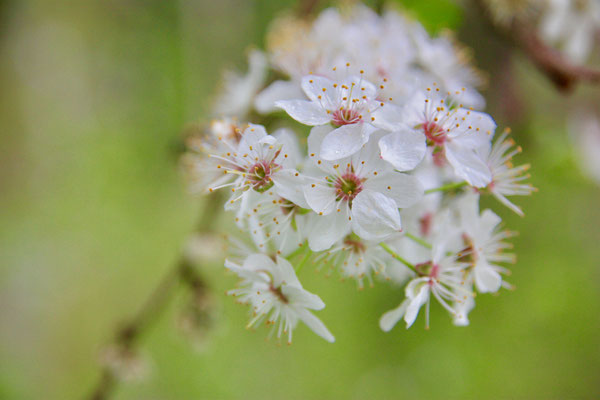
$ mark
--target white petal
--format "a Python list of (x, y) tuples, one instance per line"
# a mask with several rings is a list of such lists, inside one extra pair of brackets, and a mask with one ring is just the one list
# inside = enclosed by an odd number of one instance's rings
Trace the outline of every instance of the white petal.
[(482, 293), (492, 292), (496, 292), (500, 289), (502, 282), (502, 278), (500, 274), (492, 267), (483, 260), (478, 263), (474, 269), (474, 273), (475, 283), (478, 290)]
[(320, 76), (310, 75), (302, 78), (301, 86), (307, 97), (316, 104), (320, 105), (325, 109), (330, 110), (334, 110), (338, 108), (341, 97), (339, 94), (339, 85), (337, 89), (333, 87), (333, 82), (326, 78)]
[(335, 342), (335, 338), (323, 323), (323, 322), (307, 310), (305, 309), (298, 309), (297, 312), (300, 319), (315, 333), (327, 341), (331, 343)]
[(277, 172), (272, 178), (277, 194), (285, 199), (286, 199), (303, 208), (309, 208), (308, 204), (306, 201), (303, 189), (304, 179), (296, 170), (286, 169)]
[[(417, 317), (420, 309), (427, 301), (429, 297), (429, 285), (421, 283), (419, 289), (414, 298), (410, 299), (407, 308), (404, 318), (408, 328), (413, 324)], [(418, 280), (410, 282), (418, 282)], [(408, 285), (407, 290), (408, 292)]]
[(303, 158), (296, 134), (291, 129), (285, 128), (280, 128), (271, 135), (282, 145), (282, 156), (280, 156), (281, 163), (286, 168), (297, 168), (299, 164), (303, 161)]
[(324, 308), (325, 304), (318, 295), (309, 292), (305, 290), (299, 285), (286, 285), (282, 286), (282, 292), (289, 300), (294, 306), (310, 309), (316, 310), (320, 310)]
[(338, 160), (349, 156), (359, 151), (364, 144), (368, 141), (372, 126), (365, 127), (366, 123), (356, 123), (358, 124), (345, 125), (335, 129), (325, 136), (321, 144), (320, 157), (326, 160)]
[(379, 325), (382, 330), (386, 332), (390, 331), (404, 315), (406, 311), (408, 305), (408, 301), (404, 300), (398, 307), (383, 314), (379, 321)]
[(276, 107), (282, 108), (284, 110), (295, 120), (306, 125), (314, 126), (327, 124), (331, 119), (326, 110), (311, 101), (301, 100), (282, 100), (275, 103)]
[(294, 269), (290, 262), (286, 259), (279, 256), (278, 255), (276, 259), (277, 263), (276, 265), (277, 267), (278, 273), (274, 275), (274, 281), (273, 283), (276, 288), (284, 284), (297, 287), (301, 289), (302, 287), (297, 277)]
[(372, 124), (377, 127), (391, 132), (392, 131), (401, 130), (407, 128), (405, 120), (403, 117), (403, 110), (399, 107), (389, 103), (385, 103), (370, 114), (373, 119)]
[(424, 190), (419, 180), (415, 176), (397, 172), (387, 172), (389, 173), (380, 174), (376, 177), (370, 177), (365, 181), (364, 186), (366, 189), (384, 194), (387, 197), (393, 199), (396, 203), (396, 208), (407, 208), (417, 203), (423, 196)]
[(400, 214), (395, 201), (378, 192), (365, 189), (357, 195), (352, 204), (353, 230), (364, 239), (371, 240), (378, 240), (386, 237), (401, 230)]
[(306, 232), (308, 232), (308, 242), (309, 246), (312, 251), (323, 251), (329, 249), (332, 245), (340, 240), (350, 232), (351, 225), (346, 212), (343, 208), (340, 212), (334, 212), (325, 216), (312, 215), (311, 220), (307, 227)]
[(421, 162), (425, 155), (426, 151), (426, 144), (425, 137), (422, 133), (407, 129), (403, 129), (384, 136), (379, 142), (381, 157), (392, 164), (398, 171), (408, 171), (413, 169)]
[(336, 191), (334, 188), (324, 184), (306, 184), (303, 188), (305, 198), (308, 204), (314, 211), (323, 215), (329, 214), (334, 210), (337, 196)]
[(446, 158), (453, 168), (455, 173), (460, 177), (464, 179), (471, 185), (477, 187), (486, 187), (491, 181), (492, 177), (487, 163), (473, 151), (466, 149), (455, 147), (450, 141), (445, 148), (445, 154)]
[(289, 81), (280, 81), (282, 80), (274, 82), (257, 95), (255, 99), (254, 105), (257, 111), (262, 114), (273, 112), (277, 110), (275, 103), (280, 100), (289, 100), (302, 98), (303, 94), (299, 82)]

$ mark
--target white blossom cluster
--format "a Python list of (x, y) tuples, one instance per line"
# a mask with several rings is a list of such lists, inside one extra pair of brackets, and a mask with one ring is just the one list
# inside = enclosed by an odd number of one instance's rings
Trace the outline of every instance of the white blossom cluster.
[[(525, 183), (527, 166), (512, 166), (511, 159), (519, 150), (505, 132), (495, 138), (496, 122), (482, 110), (485, 101), (476, 89), (481, 79), (452, 41), (444, 37), (430, 37), (421, 25), (392, 10), (381, 16), (362, 6), (343, 11), (326, 9), (312, 23), (288, 18), (278, 21), (270, 32), (268, 54), (252, 51), (247, 76), (229, 75), (217, 107), (220, 115), (203, 136), (191, 138), (184, 161), (196, 192), (228, 192), (225, 209), (234, 214), (237, 226), (251, 237), (252, 246), (236, 240), (236, 251), (227, 255), (225, 267), (239, 276), (240, 284), (228, 293), (252, 308), (250, 328), (262, 322), (272, 326), (271, 334), (292, 341), (292, 332), (299, 320), (330, 343), (335, 337), (312, 312), (326, 307), (320, 297), (304, 289), (297, 275), (306, 263), (356, 281), (359, 288), (380, 278), (402, 287), (400, 306), (382, 315), (379, 326), (387, 332), (402, 318), (410, 328), (424, 306), (428, 325), (431, 298), (448, 311), (458, 326), (468, 324), (468, 313), (474, 306), (475, 292), (492, 293), (509, 286), (502, 278), (509, 272), (504, 265), (515, 261), (505, 240), (513, 234), (503, 229), (500, 217), (490, 210), (479, 211), (479, 197), (490, 194), (521, 216), (523, 211), (509, 200), (510, 195), (529, 195), (534, 188)], [(287, 79), (264, 82), (269, 68)]]

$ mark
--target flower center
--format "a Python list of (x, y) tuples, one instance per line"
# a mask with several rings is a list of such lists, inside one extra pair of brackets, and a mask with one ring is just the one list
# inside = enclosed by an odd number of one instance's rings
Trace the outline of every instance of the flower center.
[(261, 193), (269, 189), (273, 186), (272, 176), (279, 165), (272, 162), (263, 161), (259, 161), (252, 166), (249, 170), (248, 179), (253, 189)]
[(343, 242), (345, 246), (348, 246), (350, 251), (351, 251), (356, 254), (360, 254), (365, 252), (365, 246), (356, 235), (352, 234), (346, 237)]
[(336, 190), (337, 200), (352, 201), (356, 196), (359, 193), (363, 190), (363, 181), (357, 176), (351, 172), (347, 172), (336, 179), (334, 186)]
[(362, 121), (362, 116), (358, 111), (351, 108), (347, 108), (341, 107), (341, 108), (333, 112), (332, 117), (332, 123), (337, 126), (340, 126), (358, 123)]
[(425, 277), (429, 277), (429, 285), (433, 285), (434, 281), (438, 279), (440, 269), (439, 265), (435, 264), (431, 261), (415, 265), (415, 268), (419, 276)]
[(426, 136), (430, 145), (439, 146), (443, 145), (446, 139), (445, 130), (435, 122), (431, 121), (427, 121), (422, 124), (421, 128)]
[(282, 293), (281, 287), (275, 287), (271, 284), (269, 287), (269, 291), (275, 295), (279, 300), (285, 304), (287, 304), (290, 302), (289, 301), (286, 296)]

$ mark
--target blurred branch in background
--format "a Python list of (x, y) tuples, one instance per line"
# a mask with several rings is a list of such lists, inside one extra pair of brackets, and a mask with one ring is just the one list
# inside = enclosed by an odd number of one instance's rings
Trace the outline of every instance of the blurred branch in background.
[(544, 73), (551, 82), (560, 90), (564, 92), (571, 91), (579, 82), (596, 84), (600, 83), (600, 70), (584, 66), (574, 64), (567, 60), (561, 52), (546, 44), (539, 36), (534, 26), (523, 18), (515, 16), (510, 23), (502, 24), (495, 21), (487, 4), (482, 0), (474, 0), (489, 24), (494, 28), (496, 33), (504, 37), (520, 49), (539, 70)]
[[(167, 305), (172, 298), (180, 284), (192, 292), (195, 299), (208, 299), (208, 292), (206, 283), (193, 265), (194, 263), (183, 250), (179, 260), (172, 268), (171, 267), (135, 315), (118, 329), (111, 344), (107, 348), (101, 360), (102, 368), (100, 379), (91, 392), (89, 399), (94, 400), (108, 399), (124, 373), (130, 373), (126, 369), (136, 368), (138, 357), (136, 348), (143, 336), (162, 315)], [(222, 196), (212, 195), (205, 205), (198, 222), (196, 232), (208, 232), (220, 208), (218, 204)]]

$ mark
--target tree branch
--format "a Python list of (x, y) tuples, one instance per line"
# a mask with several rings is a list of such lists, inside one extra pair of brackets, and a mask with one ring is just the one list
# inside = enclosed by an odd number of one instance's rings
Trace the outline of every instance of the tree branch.
[(535, 28), (521, 18), (515, 16), (512, 21), (505, 26), (497, 23), (493, 19), (487, 6), (483, 0), (475, 0), (475, 2), (488, 22), (495, 30), (499, 34), (521, 49), (522, 51), (539, 70), (544, 73), (551, 82), (560, 90), (564, 92), (570, 91), (579, 83), (587, 83), (596, 84), (600, 83), (600, 70), (584, 66), (576, 65), (567, 60), (561, 52), (546, 44), (539, 36)]
[[(161, 316), (180, 283), (198, 295), (203, 295), (207, 289), (205, 282), (189, 260), (182, 254), (177, 262), (167, 272), (134, 316), (120, 327), (115, 334), (112, 343), (121, 354), (133, 354), (140, 339)], [(91, 400), (107, 400), (115, 389), (119, 380), (110, 365), (103, 365), (100, 378), (87, 398)], [(196, 227), (196, 231), (210, 231), (220, 207), (221, 196), (212, 194), (207, 200)]]

